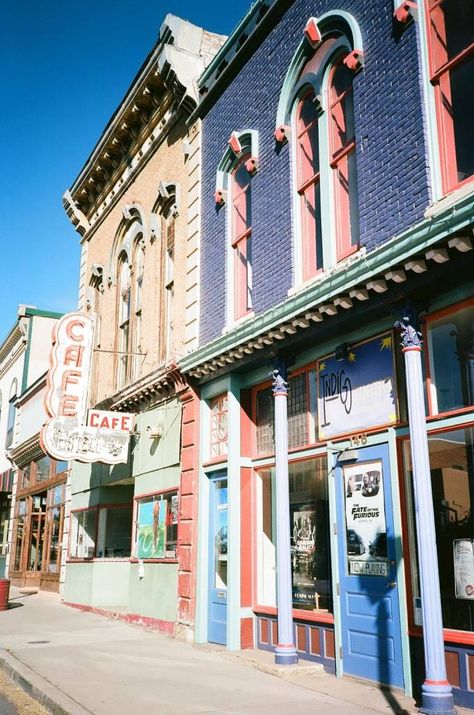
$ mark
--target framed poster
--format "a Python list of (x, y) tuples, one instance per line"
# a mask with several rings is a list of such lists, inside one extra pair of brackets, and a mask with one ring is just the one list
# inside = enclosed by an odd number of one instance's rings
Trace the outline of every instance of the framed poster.
[(343, 466), (346, 524), (346, 555), (349, 575), (388, 576), (387, 539), (383, 481), (382, 460)]
[(316, 545), (315, 541), (316, 529), (316, 516), (314, 503), (291, 504), (291, 547), (292, 569), (292, 594), (294, 607), (305, 606), (315, 607), (315, 583), (314, 560)]
[(455, 586), (455, 598), (462, 599), (474, 600), (474, 549), (473, 540), (469, 539), (454, 539), (453, 544), (454, 576)]
[(163, 499), (158, 501), (140, 502), (138, 508), (138, 552), (137, 557), (140, 559), (161, 558), (165, 558), (166, 530), (167, 500)]

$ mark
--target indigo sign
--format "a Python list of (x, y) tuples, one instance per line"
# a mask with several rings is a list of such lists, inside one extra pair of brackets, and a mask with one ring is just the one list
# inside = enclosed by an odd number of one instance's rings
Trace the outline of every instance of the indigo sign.
[(318, 432), (320, 440), (325, 440), (339, 434), (348, 433), (380, 425), (393, 424), (397, 419), (397, 402), (392, 333), (387, 333), (376, 338), (354, 345), (343, 360), (337, 360), (333, 354), (318, 362)]

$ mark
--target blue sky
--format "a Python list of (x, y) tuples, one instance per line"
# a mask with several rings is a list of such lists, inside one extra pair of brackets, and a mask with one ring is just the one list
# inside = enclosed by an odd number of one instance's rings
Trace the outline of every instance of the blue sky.
[(62, 206), (62, 194), (71, 185), (156, 39), (159, 28), (168, 11), (213, 31), (229, 34), (250, 6), (250, 0), (234, 0), (228, 3), (180, 0), (4, 0), (0, 5), (0, 157), (0, 344), (16, 319), (18, 304), (27, 303), (43, 309), (65, 312), (76, 308), (79, 261), (79, 237), (68, 220)]

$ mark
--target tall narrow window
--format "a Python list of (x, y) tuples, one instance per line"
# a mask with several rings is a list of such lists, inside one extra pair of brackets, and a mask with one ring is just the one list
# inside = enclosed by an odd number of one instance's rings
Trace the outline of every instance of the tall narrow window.
[(346, 67), (341, 59), (331, 71), (330, 82), (330, 130), (331, 156), (330, 163), (334, 178), (334, 213), (336, 229), (336, 245), (337, 260), (341, 260), (357, 249), (359, 237), (358, 222), (357, 177), (355, 147), (353, 100), (352, 86), (353, 72)]
[[(142, 347), (141, 343), (142, 339), (142, 297), (143, 285), (144, 263), (144, 252), (141, 246), (137, 245), (135, 253), (135, 271), (134, 318), (134, 335), (133, 340), (135, 353), (141, 353)], [(138, 354), (133, 355), (133, 379), (136, 379), (139, 375), (141, 363), (141, 356)]]
[(232, 203), (231, 232), (232, 237), (234, 286), (234, 318), (238, 319), (248, 313), (252, 307), (252, 264), (251, 241), (252, 224), (251, 207), (251, 176), (245, 165), (248, 156), (244, 156), (240, 160), (233, 172), (231, 185)]
[(175, 242), (175, 217), (170, 215), (166, 222), (166, 242), (165, 265), (164, 269), (165, 273), (164, 279), (166, 320), (165, 326), (166, 334), (166, 356), (167, 360), (172, 354), (173, 348), (174, 322), (174, 264)]
[(130, 352), (130, 329), (131, 295), (130, 267), (126, 257), (122, 257), (120, 264), (119, 283), (118, 328), (119, 326), (118, 356), (117, 389), (124, 386), (129, 376)]
[(474, 169), (474, 133), (472, 129), (472, 118), (474, 107), (472, 78), (474, 69), (474, 9), (472, 0), (427, 0), (431, 63), (430, 80), (435, 89), (441, 158), (441, 162), (444, 190), (450, 190), (459, 183), (473, 176)]
[(323, 266), (321, 224), (319, 148), (318, 127), (318, 115), (313, 91), (309, 91), (300, 101), (297, 110), (297, 191), (299, 195), (302, 245), (302, 276), (305, 281), (317, 273)]
[(10, 447), (13, 441), (16, 415), (16, 403), (18, 387), (16, 378), (14, 379), (11, 386), (10, 393), (8, 414), (7, 421), (7, 429), (5, 446), (6, 448)]

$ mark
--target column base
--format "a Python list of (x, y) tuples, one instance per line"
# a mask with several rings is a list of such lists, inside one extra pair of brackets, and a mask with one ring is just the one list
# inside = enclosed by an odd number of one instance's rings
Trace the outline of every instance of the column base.
[(277, 645), (275, 649), (275, 663), (279, 665), (292, 665), (298, 663), (298, 657), (296, 649), (294, 645)]
[(422, 703), (419, 712), (425, 715), (456, 715), (451, 687), (449, 684), (445, 686), (439, 686), (422, 684)]

